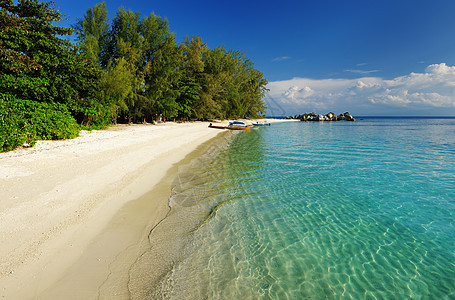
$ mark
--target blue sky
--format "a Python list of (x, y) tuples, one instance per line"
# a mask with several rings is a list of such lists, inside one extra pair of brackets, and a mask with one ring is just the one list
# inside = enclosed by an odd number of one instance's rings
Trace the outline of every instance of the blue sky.
[[(455, 7), (455, 0), (426, 0), (339, 1), (329, 0), (294, 1), (184, 1), (106, 0), (111, 19), (120, 6), (141, 12), (145, 16), (152, 12), (168, 19), (172, 31), (176, 33), (178, 41), (182, 41), (184, 36), (200, 35), (211, 49), (220, 45), (244, 52), (269, 81), (270, 93), (266, 99), (272, 112), (276, 106), (286, 115), (314, 111), (320, 113), (349, 111), (357, 115), (455, 115), (455, 67)], [(71, 24), (83, 16), (87, 8), (101, 1), (82, 0), (76, 1), (54, 0), (59, 10), (70, 19), (61, 25)]]

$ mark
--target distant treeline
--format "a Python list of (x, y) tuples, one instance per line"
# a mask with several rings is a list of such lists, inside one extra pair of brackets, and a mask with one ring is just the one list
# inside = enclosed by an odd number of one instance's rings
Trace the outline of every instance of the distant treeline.
[[(0, 2), (0, 151), (8, 151), (26, 143), (33, 145), (36, 139), (54, 139), (71, 138), (77, 136), (81, 125), (90, 128), (100, 128), (118, 122), (151, 122), (158, 116), (181, 119), (209, 119), (218, 118), (257, 117), (265, 112), (263, 98), (267, 83), (262, 74), (241, 51), (228, 50), (223, 46), (210, 50), (200, 36), (186, 37), (182, 43), (176, 43), (174, 33), (170, 32), (168, 21), (154, 14), (144, 17), (138, 12), (120, 8), (111, 22), (107, 17), (108, 11), (104, 1), (87, 10), (85, 15), (71, 28), (56, 27), (54, 23), (62, 20), (62, 16), (55, 8), (53, 2), (43, 2), (36, 0), (19, 0), (17, 4), (10, 0)], [(75, 32), (76, 43), (69, 42), (64, 37)]]

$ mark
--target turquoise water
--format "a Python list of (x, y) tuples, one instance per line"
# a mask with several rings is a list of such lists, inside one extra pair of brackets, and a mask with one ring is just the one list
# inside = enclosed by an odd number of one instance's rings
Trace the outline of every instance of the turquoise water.
[[(170, 204), (182, 213), (179, 218), (185, 218), (185, 208), (193, 206), (191, 232), (184, 233), (184, 244), (171, 269), (161, 281), (160, 294), (162, 298), (177, 299), (455, 299), (455, 119), (384, 119), (366, 118), (357, 122), (281, 123), (249, 132), (240, 132), (229, 138), (228, 145), (221, 148), (216, 158), (203, 164), (197, 164), (182, 174)], [(195, 211), (201, 212), (194, 220)]]

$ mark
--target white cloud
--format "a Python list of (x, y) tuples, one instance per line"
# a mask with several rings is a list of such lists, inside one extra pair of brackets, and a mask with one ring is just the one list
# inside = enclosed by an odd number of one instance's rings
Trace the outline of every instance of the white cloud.
[(355, 79), (325, 79), (317, 80), (305, 78), (295, 78), (290, 80), (270, 82), (268, 86), (270, 90), (270, 97), (288, 114), (293, 114), (314, 111), (321, 113), (326, 113), (330, 111), (342, 112), (347, 111), (359, 115), (376, 115), (380, 114), (399, 115), (434, 114), (445, 115), (455, 115), (455, 66), (448, 66), (444, 63), (430, 65), (425, 69), (425, 73), (413, 73), (387, 80), (377, 77), (363, 77)]
[(367, 70), (351, 69), (347, 69), (343, 71), (345, 72), (349, 72), (359, 74), (367, 74), (372, 73), (379, 72), (379, 70)]
[(308, 98), (314, 94), (314, 91), (308, 86), (302, 87), (304, 88), (300, 88), (297, 86), (292, 86), (284, 92), (284, 96), (286, 96), (287, 97), (283, 100), (288, 102), (289, 103), (299, 102), (301, 103), (305, 102), (304, 99)]
[(273, 59), (272, 58), (272, 62), (276, 62), (288, 60), (292, 57), (286, 56), (280, 56), (282, 57), (277, 57)]
[(450, 74), (455, 74), (455, 66), (453, 66), (451, 67), (446, 65), (446, 63), (442, 63), (440, 64), (433, 64), (428, 66), (425, 71), (428, 73), (439, 74), (447, 74), (452, 73)]

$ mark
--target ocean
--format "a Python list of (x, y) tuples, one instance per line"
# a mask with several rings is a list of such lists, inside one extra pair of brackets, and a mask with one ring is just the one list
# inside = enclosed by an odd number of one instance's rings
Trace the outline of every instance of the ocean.
[(165, 240), (174, 239), (174, 243), (160, 248), (168, 256), (168, 263), (158, 281), (148, 292), (149, 299), (455, 299), (455, 118), (382, 118), (364, 117), (355, 122), (287, 122), (243, 132), (228, 134), (207, 149), (206, 154), (181, 167), (170, 199), (171, 213), (150, 236), (151, 253)]

